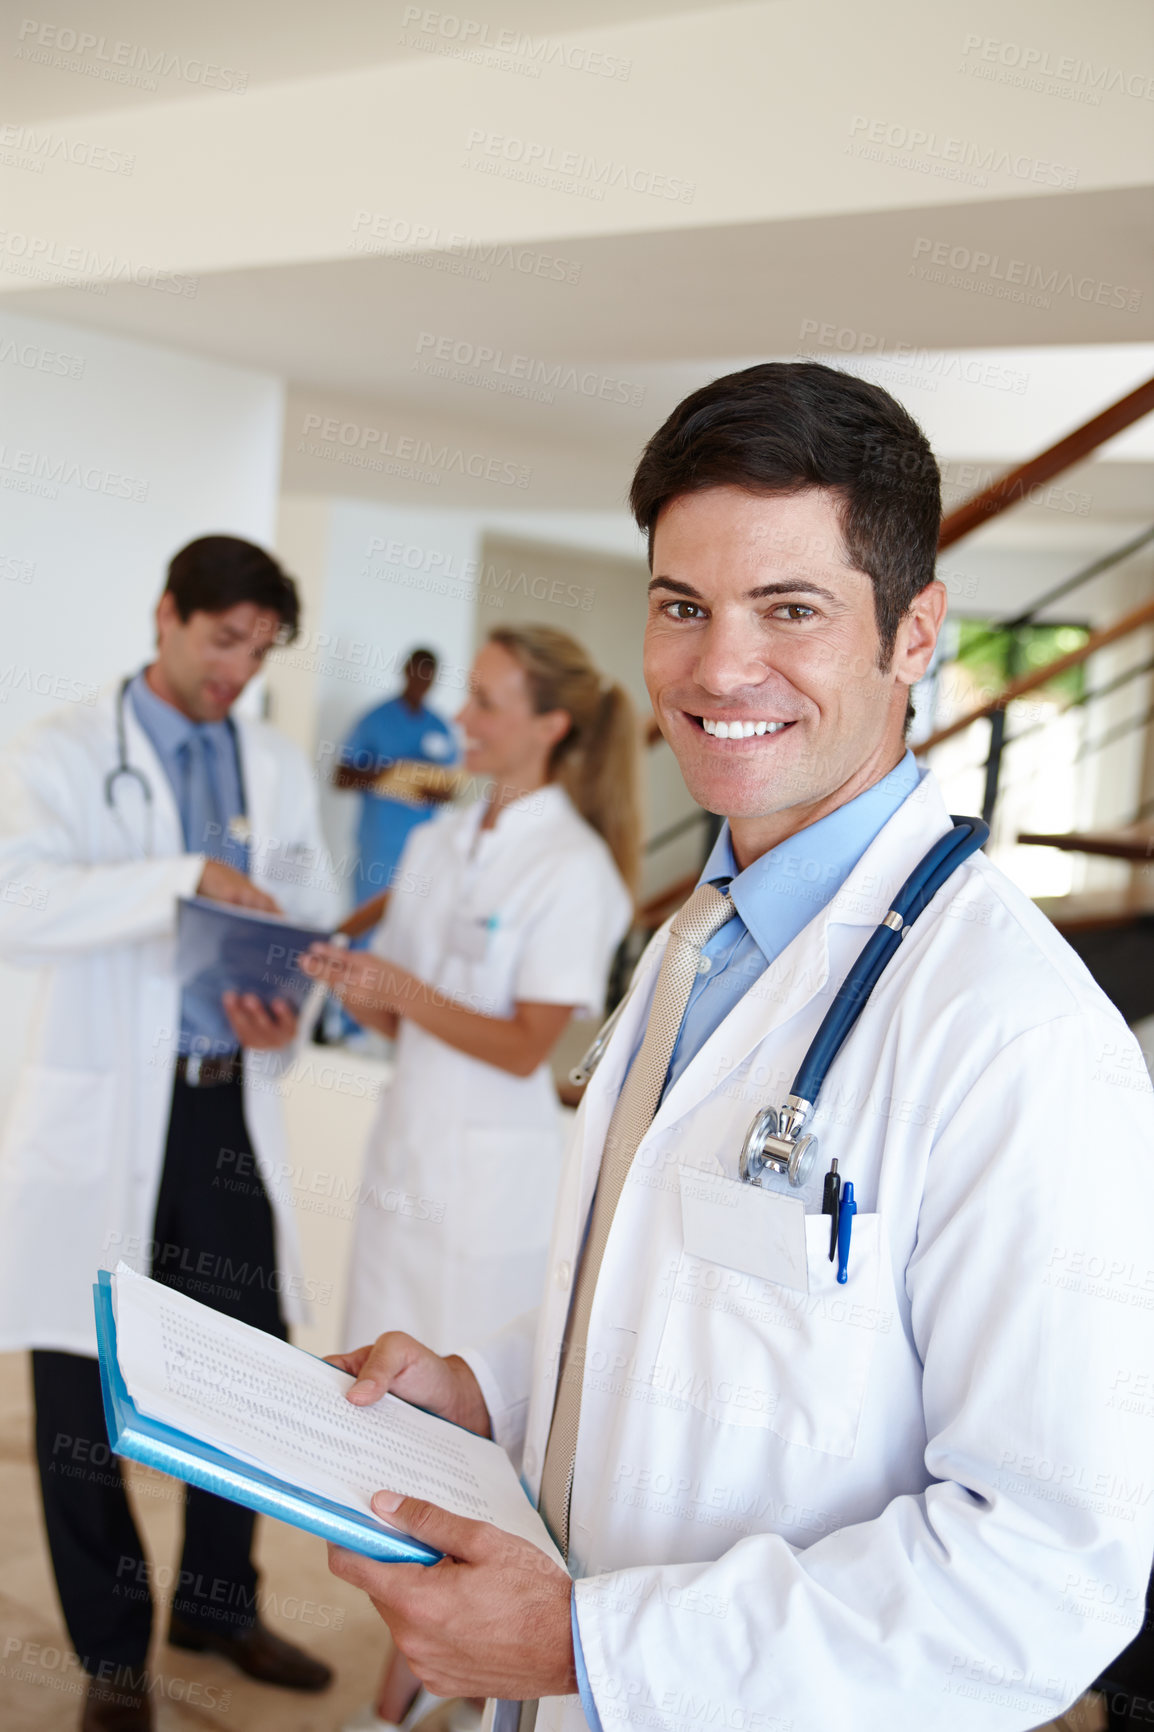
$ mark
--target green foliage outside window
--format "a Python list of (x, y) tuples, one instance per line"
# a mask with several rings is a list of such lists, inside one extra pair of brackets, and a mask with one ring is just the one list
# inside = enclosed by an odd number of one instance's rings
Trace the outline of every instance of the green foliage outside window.
[[(956, 656), (980, 686), (996, 692), (1009, 683), (1083, 646), (1090, 635), (1088, 627), (1056, 624), (1039, 624), (1024, 626), (1013, 632), (979, 619), (962, 619), (957, 622), (959, 634)], [(1080, 699), (1085, 689), (1085, 666), (1083, 662), (1054, 677), (1037, 690), (1071, 703)]]

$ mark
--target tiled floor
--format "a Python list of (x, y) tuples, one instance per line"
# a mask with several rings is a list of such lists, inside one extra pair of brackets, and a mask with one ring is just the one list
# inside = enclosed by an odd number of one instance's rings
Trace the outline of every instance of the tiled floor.
[[(180, 1653), (164, 1646), (165, 1607), (158, 1608), (156, 1644), (151, 1662), (164, 1694), (158, 1694), (158, 1732), (336, 1732), (346, 1715), (368, 1698), (389, 1642), (367, 1599), (328, 1574), (322, 1542), (277, 1523), (263, 1520), (258, 1533), (265, 1618), (272, 1627), (335, 1667), (336, 1683), (322, 1696), (309, 1697), (252, 1683), (219, 1659)], [(30, 1409), (26, 1355), (0, 1354), (0, 1660), (0, 1725), (4, 1732), (71, 1732), (78, 1722), (83, 1682), (69, 1653), (48, 1567), (30, 1441)], [(132, 1469), (134, 1499), (147, 1550), (160, 1585), (178, 1556), (179, 1488), (161, 1476)], [(1099, 1732), (1104, 1723), (1094, 1704), (1085, 1703), (1058, 1725), (1066, 1732)], [(429, 1732), (439, 1732), (444, 1710), (425, 1722)]]

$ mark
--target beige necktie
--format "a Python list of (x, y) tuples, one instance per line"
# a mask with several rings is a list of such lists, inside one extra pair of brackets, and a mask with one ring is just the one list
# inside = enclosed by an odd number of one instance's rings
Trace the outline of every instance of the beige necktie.
[(585, 1244), (575, 1284), (562, 1356), (552, 1422), (542, 1472), (540, 1511), (562, 1554), (568, 1554), (569, 1514), (580, 1414), (586, 1345), (593, 1298), (613, 1218), (633, 1157), (655, 1114), (700, 959), (701, 948), (735, 913), (731, 900), (709, 884), (701, 884), (674, 919), (658, 977), (643, 1041), (619, 1096), (608, 1130)]

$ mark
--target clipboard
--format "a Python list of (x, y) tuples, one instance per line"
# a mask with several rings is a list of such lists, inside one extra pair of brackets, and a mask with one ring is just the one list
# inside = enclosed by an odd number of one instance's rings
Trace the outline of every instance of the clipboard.
[(101, 1387), (111, 1451), (262, 1514), (266, 1514), (353, 1551), (381, 1561), (434, 1564), (443, 1554), (337, 1503), (287, 1483), (140, 1412), (131, 1399), (119, 1367), (110, 1273), (101, 1269), (93, 1287)]

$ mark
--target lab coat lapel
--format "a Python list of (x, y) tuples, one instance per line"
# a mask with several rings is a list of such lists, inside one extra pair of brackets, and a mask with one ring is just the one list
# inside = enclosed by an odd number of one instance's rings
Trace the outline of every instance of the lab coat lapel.
[(250, 843), (249, 873), (257, 882), (268, 865), (271, 851), (275, 849), (278, 832), (276, 805), (278, 786), (274, 759), (261, 729), (236, 716), (235, 725), (246, 817), (249, 825)]

